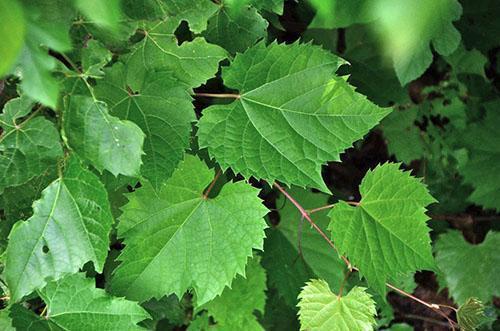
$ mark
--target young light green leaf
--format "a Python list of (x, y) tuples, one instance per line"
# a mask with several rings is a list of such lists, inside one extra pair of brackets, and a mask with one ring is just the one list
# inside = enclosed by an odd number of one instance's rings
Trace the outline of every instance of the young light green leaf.
[(63, 116), (63, 124), (66, 138), (70, 147), (78, 154), (90, 162), (99, 170), (107, 169), (114, 175), (122, 174), (126, 176), (137, 177), (140, 173), (142, 150), (144, 134), (138, 126), (130, 121), (120, 119), (109, 114), (105, 103), (83, 96), (74, 95), (67, 99)]
[(450, 231), (440, 236), (435, 245), (437, 265), (441, 271), (447, 286), (451, 295), (457, 303), (462, 304), (466, 302), (469, 298), (474, 297), (485, 303), (491, 302), (493, 296), (500, 296), (500, 290), (500, 258), (497, 251), (500, 246), (500, 232), (489, 232), (483, 242), (477, 245), (472, 245), (466, 242), (460, 232), (456, 231)]
[(492, 208), (500, 211), (500, 172), (497, 170), (500, 164), (500, 151), (498, 147), (500, 143), (500, 135), (498, 135), (498, 128), (497, 123), (500, 123), (500, 114), (495, 107), (488, 111), (484, 120), (478, 123), (470, 125), (467, 134), (464, 139), (469, 149), (469, 158), (464, 167), (459, 170), (464, 178), (464, 182), (473, 186), (474, 190), (469, 197), (470, 201), (486, 208)]
[(126, 61), (127, 67), (127, 81), (135, 91), (143, 84), (146, 73), (151, 70), (162, 71), (172, 71), (177, 79), (184, 83), (189, 87), (197, 87), (216, 74), (219, 62), (226, 57), (226, 51), (218, 46), (207, 43), (204, 39), (199, 37), (191, 41), (182, 43), (179, 47), (174, 32), (176, 27), (173, 21), (169, 20), (163, 22), (149, 23), (142, 25), (142, 30), (145, 34), (144, 39), (136, 44)]
[(48, 279), (60, 279), (64, 273), (76, 272), (85, 262), (92, 261), (97, 271), (101, 273), (108, 249), (112, 218), (106, 190), (95, 175), (82, 167), (76, 158), (71, 158), (63, 175), (47, 187), (42, 193), (42, 198), (34, 203), (34, 212), (32, 217), (26, 221), (20, 221), (14, 227), (9, 237), (9, 242), (6, 253), (5, 277), (10, 291), (11, 301), (16, 302), (29, 293), (44, 286)]
[(220, 6), (218, 11), (208, 22), (208, 28), (203, 34), (207, 41), (222, 46), (231, 53), (242, 52), (252, 45), (258, 40), (264, 38), (267, 34), (268, 22), (260, 15), (256, 9), (250, 6), (236, 7), (226, 4)]
[(352, 263), (359, 268), (362, 275), (366, 278), (369, 285), (384, 296), (386, 292), (385, 282), (398, 279), (398, 275), (405, 274), (417, 270), (434, 268), (434, 262), (430, 243), (429, 230), (427, 226), (426, 206), (437, 201), (429, 193), (425, 185), (418, 179), (411, 176), (409, 172), (399, 170), (400, 164), (387, 163), (367, 172), (359, 188), (362, 198), (357, 207), (353, 207), (342, 201), (336, 204), (330, 213), (332, 220), (328, 229), (332, 231), (332, 238), (340, 253), (347, 256)]
[(469, 298), (466, 302), (459, 307), (457, 313), (457, 318), (460, 330), (467, 331), (473, 331), (477, 330), (479, 326), (485, 317), (484, 312), (484, 306), (481, 301), (480, 301), (475, 298)]
[(264, 315), (264, 308), (266, 300), (266, 275), (265, 271), (260, 264), (260, 259), (256, 256), (248, 262), (246, 269), (245, 276), (239, 275), (235, 278), (230, 288), (225, 288), (221, 295), (199, 308), (201, 309), (208, 309), (208, 315), (213, 317), (217, 324), (217, 330), (238, 330), (255, 331), (264, 330), (257, 320), (253, 312), (257, 311)]
[(332, 293), (327, 283), (323, 280), (316, 279), (309, 282), (303, 289), (299, 296), (299, 317), (301, 324), (301, 330), (318, 331), (363, 331), (372, 330), (376, 322), (374, 317), (376, 313), (375, 303), (369, 294), (361, 287), (354, 287), (347, 295), (340, 297)]
[[(276, 206), (283, 207), (279, 209), (280, 221), (276, 227), (269, 229), (265, 240), (263, 264), (269, 271), (269, 283), (275, 287), (291, 307), (296, 306), (296, 298), (306, 281), (314, 277), (324, 279), (334, 291), (338, 291), (344, 277), (346, 269), (344, 263), (319, 234), (309, 224), (301, 215), (297, 208), (284, 197), (280, 196), (276, 201)], [(292, 196), (307, 210), (328, 205), (328, 195), (320, 193), (313, 193), (307, 190), (293, 188), (287, 191)], [(311, 216), (318, 227), (326, 231), (329, 222), (328, 209), (316, 212)]]
[(2, 60), (0, 63), (0, 78), (9, 72), (19, 55), (21, 51), (24, 41), (26, 29), (26, 24), (22, 7), (17, 0), (0, 0), (0, 23), (0, 37), (2, 41), (0, 44), (0, 57)]
[(228, 87), (239, 90), (239, 95), (236, 101), (228, 105), (216, 105), (205, 109), (199, 124), (198, 136), (201, 148), (207, 147), (209, 153), (225, 169), (230, 168), (248, 178), (252, 176), (272, 182), (276, 180), (303, 187), (308, 186), (328, 191), (321, 177), (321, 165), (327, 161), (339, 159), (339, 154), (359, 139), (389, 113), (390, 109), (379, 108), (354, 90), (343, 78), (335, 77), (334, 72), (346, 61), (316, 46), (296, 43), (291, 45), (259, 43), (242, 54), (238, 54), (230, 66), (223, 69), (223, 80)]
[(33, 106), (33, 102), (25, 97), (10, 100), (4, 107), (3, 112), (0, 116), (0, 126), (4, 132), (0, 135), (0, 193), (7, 187), (19, 185), (27, 182), (31, 179), (44, 173), (51, 167), (55, 165), (57, 159), (62, 156), (62, 150), (59, 135), (53, 123), (41, 116), (20, 120), (30, 112)]
[(103, 289), (95, 288), (94, 280), (86, 278), (84, 274), (73, 274), (65, 277), (58, 281), (50, 282), (40, 293), (41, 297), (47, 305), (47, 310), (45, 318), (50, 325), (63, 330), (80, 331), (92, 330), (97, 328), (104, 331), (125, 330), (145, 330), (137, 325), (137, 323), (150, 317), (148, 313), (136, 303), (120, 298), (113, 297), (106, 293)]
[(190, 97), (186, 90), (170, 72), (149, 72), (146, 76), (144, 83), (135, 93), (129, 92), (126, 80), (126, 72), (124, 66), (120, 63), (116, 63), (110, 70), (106, 70), (106, 78), (99, 81), (95, 90), (98, 98), (106, 102), (110, 108), (110, 113), (122, 119), (131, 120), (141, 128), (145, 134), (143, 164), (141, 168), (141, 174), (150, 181), (157, 190), (163, 182), (170, 177), (176, 166), (183, 158), (185, 149), (189, 146), (191, 124), (196, 119)]
[(144, 301), (152, 297), (158, 298), (174, 292), (179, 298), (188, 288), (194, 288), (198, 305), (205, 303), (222, 293), (225, 286), (229, 286), (233, 278), (238, 274), (243, 274), (247, 258), (252, 255), (252, 249), (262, 249), (264, 232), (266, 225), (262, 217), (268, 212), (257, 196), (257, 191), (245, 182), (229, 183), (224, 186), (218, 196), (212, 199), (205, 199), (203, 192), (213, 179), (213, 173), (204, 163), (194, 156), (187, 156), (184, 160), (159, 192), (155, 192), (149, 183), (144, 182), (143, 187), (129, 195), (129, 203), (124, 207), (118, 230), (119, 237), (124, 238), (125, 248), (119, 258), (121, 263), (114, 273), (110, 287), (112, 292), (139, 301)]

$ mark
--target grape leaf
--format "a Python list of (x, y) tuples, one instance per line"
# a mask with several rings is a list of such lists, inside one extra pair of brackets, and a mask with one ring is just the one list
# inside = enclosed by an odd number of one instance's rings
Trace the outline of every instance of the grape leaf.
[[(269, 282), (276, 288), (290, 306), (295, 306), (297, 296), (304, 285), (310, 278), (315, 277), (324, 279), (334, 291), (338, 291), (344, 278), (345, 264), (318, 233), (309, 224), (301, 215), (295, 206), (284, 197), (280, 195), (275, 204), (282, 208), (279, 210), (280, 222), (276, 227), (268, 230), (268, 235), (265, 244), (263, 264), (269, 271)], [(304, 209), (309, 210), (328, 205), (328, 196), (320, 193), (313, 193), (304, 189), (293, 188), (288, 191), (300, 204)], [(325, 231), (329, 223), (328, 210), (314, 212), (311, 217), (318, 227)]]
[(190, 87), (196, 87), (203, 83), (208, 79), (213, 77), (218, 69), (218, 63), (226, 57), (226, 51), (218, 46), (207, 43), (204, 39), (199, 37), (191, 41), (182, 43), (180, 47), (174, 34), (175, 26), (170, 19), (164, 22), (146, 23), (141, 27), (145, 35), (144, 39), (135, 45), (126, 61), (128, 67), (127, 74), (128, 72), (127, 81), (133, 89), (137, 89), (144, 81), (144, 77), (148, 71), (152, 70), (163, 71), (172, 71), (176, 78)]
[(489, 109), (484, 120), (478, 123), (470, 125), (467, 134), (464, 139), (469, 150), (469, 158), (465, 165), (459, 169), (464, 179), (464, 182), (473, 186), (474, 190), (469, 197), (470, 201), (486, 208), (493, 208), (500, 211), (500, 173), (498, 170), (500, 166), (500, 151), (498, 147), (500, 143), (500, 137), (498, 133), (497, 123), (500, 123), (500, 115), (496, 109)]
[(125, 68), (121, 63), (117, 63), (110, 70), (106, 70), (106, 77), (98, 82), (96, 93), (99, 99), (104, 101), (110, 106), (110, 113), (122, 119), (131, 120), (141, 128), (145, 134), (143, 164), (141, 170), (141, 174), (150, 181), (156, 190), (170, 176), (179, 162), (183, 159), (184, 151), (189, 146), (191, 127), (191, 123), (196, 120), (190, 96), (174, 77), (168, 72), (151, 72), (147, 74), (143, 85), (134, 93), (128, 91)]
[(264, 38), (267, 34), (268, 23), (258, 12), (255, 8), (250, 6), (234, 7), (228, 4), (223, 4), (212, 18), (208, 22), (208, 28), (202, 35), (210, 42), (222, 46), (231, 53), (242, 52), (252, 45), (258, 40)]
[(284, 0), (250, 0), (246, 1), (248, 2), (260, 10), (266, 10), (270, 12), (273, 12), (279, 15), (283, 15), (284, 4)]
[(82, 167), (77, 159), (71, 158), (63, 175), (47, 187), (42, 193), (41, 199), (36, 201), (33, 206), (33, 216), (26, 221), (20, 221), (14, 226), (9, 237), (9, 242), (6, 253), (5, 277), (10, 291), (11, 301), (16, 302), (34, 290), (43, 287), (48, 279), (60, 279), (64, 273), (76, 272), (85, 262), (92, 261), (97, 271), (101, 273), (108, 250), (109, 240), (108, 236), (111, 229), (112, 218), (106, 191), (103, 186), (95, 175)]
[(107, 169), (114, 175), (122, 174), (126, 176), (138, 177), (140, 169), (144, 134), (140, 128), (131, 121), (121, 120), (109, 114), (105, 103), (93, 99), (85, 96), (72, 95), (67, 101), (63, 115), (63, 124), (66, 138), (70, 147), (83, 158), (89, 161), (99, 170)]
[(109, 295), (102, 289), (96, 288), (92, 279), (85, 278), (84, 274), (75, 274), (67, 276), (56, 282), (50, 282), (44, 289), (40, 291), (40, 295), (47, 305), (47, 312), (45, 318), (49, 323), (64, 330), (79, 331), (93, 330), (97, 327), (101, 330), (105, 331), (122, 330), (144, 330), (135, 324), (150, 317), (148, 313), (135, 302), (128, 301), (122, 298), (116, 298)]
[(298, 308), (296, 307), (291, 307), (285, 303), (282, 297), (278, 295), (277, 291), (270, 287), (267, 292), (267, 297), (265, 313), (262, 319), (262, 323), (266, 331), (267, 330), (279, 331), (300, 330), (300, 325), (297, 314)]
[(31, 179), (42, 174), (55, 164), (56, 160), (62, 156), (62, 150), (59, 135), (53, 123), (41, 116), (29, 117), (21, 122), (21, 119), (31, 111), (34, 103), (27, 98), (23, 97), (10, 100), (4, 107), (3, 112), (0, 116), (0, 122), (3, 132), (0, 136), (0, 193), (7, 187), (19, 185), (27, 182)]
[(414, 160), (421, 159), (425, 154), (424, 138), (420, 130), (415, 124), (418, 116), (418, 111), (414, 108), (403, 111), (395, 111), (385, 118), (381, 123), (381, 127), (385, 138), (389, 153), (395, 155), (397, 159), (407, 164)]
[(500, 7), (496, 0), (483, 0), (479, 1), (475, 0), (461, 0), (460, 2), (463, 7), (463, 16), (461, 20), (456, 23), (463, 37), (465, 45), (469, 48), (475, 48), (483, 52), (487, 52), (491, 49), (499, 46), (498, 34), (500, 31), (500, 21), (496, 19), (500, 13)]
[[(162, 320), (167, 319), (171, 325), (181, 325), (185, 324), (186, 316), (186, 309), (190, 308), (189, 301), (181, 299), (174, 295), (162, 297), (160, 300), (152, 299), (140, 305), (151, 315), (152, 319), (140, 323), (150, 330), (156, 330), (161, 328)], [(189, 304), (185, 303), (189, 302)]]
[(131, 18), (152, 20), (159, 19), (167, 19), (171, 21), (174, 31), (181, 21), (186, 21), (189, 25), (190, 29), (195, 33), (200, 33), (206, 29), (207, 20), (217, 11), (218, 7), (214, 2), (207, 0), (143, 0), (139, 2), (132, 0), (124, 0), (124, 5), (125, 11)]
[(410, 0), (402, 2), (394, 0), (375, 1), (375, 6), (371, 8), (377, 18), (377, 24), (379, 32), (385, 40), (387, 50), (391, 53), (396, 73), (402, 85), (404, 85), (420, 76), (430, 66), (433, 56), (429, 44), (431, 43), (436, 51), (443, 56), (451, 55), (459, 45), (461, 37), (457, 29), (453, 26), (452, 22), (458, 20), (462, 13), (462, 8), (458, 0), (446, 0), (437, 2), (433, 0)]
[(22, 7), (17, 0), (0, 0), (0, 20), (3, 24), (0, 24), (0, 34), (2, 41), (0, 44), (0, 56), (2, 60), (0, 63), (0, 78), (7, 74), (15, 62), (21, 51), (24, 41), (26, 29), (26, 23), (25, 21)]
[(0, 311), (0, 329), (4, 331), (15, 331), (17, 330), (13, 327), (12, 326), (12, 321), (7, 310), (5, 309)]
[(206, 312), (203, 312), (203, 313), (196, 316), (190, 323), (187, 329), (187, 331), (202, 331), (211, 330), (209, 329), (214, 327), (210, 323), (210, 318)]
[(246, 269), (245, 277), (238, 275), (234, 280), (230, 288), (225, 288), (221, 295), (199, 308), (208, 310), (208, 315), (213, 317), (217, 323), (217, 330), (245, 330), (249, 331), (258, 330), (264, 330), (253, 313), (257, 311), (263, 315), (266, 298), (265, 292), (266, 288), (266, 275), (265, 271), (260, 264), (260, 259), (255, 257), (248, 262)]
[(163, 0), (165, 11), (167, 15), (178, 22), (183, 21), (187, 21), (191, 30), (195, 33), (200, 33), (206, 29), (207, 25), (207, 20), (214, 15), (218, 7), (214, 2), (205, 0)]
[(374, 316), (376, 313), (375, 304), (370, 295), (366, 293), (365, 288), (359, 287), (354, 287), (347, 295), (339, 297), (332, 292), (324, 280), (315, 279), (309, 282), (303, 289), (299, 296), (299, 317), (301, 324), (301, 330), (320, 331), (359, 331), (372, 330), (376, 322)]
[(40, 198), (42, 190), (57, 178), (56, 167), (54, 167), (37, 177), (36, 177), (21, 185), (9, 187), (4, 190), (0, 196), (0, 210), (3, 210), (3, 214), (0, 218), (0, 252), (3, 253), (7, 246), (8, 240), (8, 236), (13, 226), (17, 221), (31, 217), (32, 213), (32, 203)]
[[(387, 106), (397, 103), (403, 104), (409, 101), (408, 90), (401, 85), (394, 71), (393, 64), (387, 61), (386, 52), (380, 39), (373, 32), (373, 24), (369, 25), (355, 25), (346, 30), (345, 35), (346, 51), (342, 54), (351, 65), (349, 82), (356, 87), (358, 92), (367, 96), (367, 98), (382, 106)], [(336, 50), (337, 43), (334, 44)]]
[(357, 207), (353, 207), (342, 201), (336, 204), (330, 212), (332, 220), (328, 228), (332, 231), (332, 238), (340, 253), (347, 256), (353, 265), (357, 266), (371, 287), (383, 295), (386, 293), (385, 283), (389, 280), (395, 280), (400, 275), (423, 269), (432, 269), (434, 264), (430, 242), (429, 229), (426, 224), (428, 218), (425, 214), (426, 206), (437, 201), (428, 192), (426, 186), (418, 179), (410, 176), (410, 173), (399, 170), (400, 164), (387, 163), (367, 172), (359, 188), (362, 198)]
[(136, 303), (119, 298), (112, 297), (100, 289), (94, 287), (93, 280), (85, 278), (84, 274), (74, 274), (67, 276), (56, 282), (50, 282), (44, 289), (40, 291), (40, 295), (46, 304), (46, 315), (42, 317), (18, 304), (12, 306), (10, 314), (13, 324), (18, 330), (33, 331), (82, 331), (93, 330), (97, 327), (101, 330), (145, 330), (135, 324), (150, 317), (147, 312)]
[(104, 75), (102, 68), (112, 59), (112, 55), (110, 51), (104, 47), (101, 43), (95, 40), (91, 40), (87, 43), (87, 47), (83, 48), (81, 52), (82, 72), (84, 76), (96, 78), (100, 77)]
[(378, 107), (356, 92), (343, 79), (334, 76), (334, 72), (345, 61), (319, 47), (306, 44), (287, 45), (274, 43), (266, 47), (264, 43), (259, 43), (242, 54), (238, 54), (229, 67), (223, 69), (222, 76), (227, 87), (239, 90), (240, 94), (237, 100), (228, 105), (214, 105), (204, 110), (199, 125), (198, 137), (201, 148), (208, 147), (208, 153), (225, 169), (230, 168), (246, 177), (254, 176), (272, 182), (276, 180), (299, 186), (311, 186), (327, 193), (328, 189), (321, 178), (321, 165), (330, 160), (339, 160), (339, 154), (375, 126), (391, 110)]
[(120, 0), (108, 0), (104, 1), (96, 0), (76, 0), (76, 5), (94, 24), (110, 29), (117, 29), (119, 22), (122, 18), (120, 6)]
[(439, 237), (435, 245), (437, 265), (442, 272), (448, 288), (451, 295), (457, 303), (462, 304), (471, 297), (475, 297), (485, 303), (491, 302), (493, 296), (500, 296), (500, 279), (498, 276), (500, 272), (500, 259), (497, 251), (500, 246), (500, 233), (496, 232), (489, 232), (482, 243), (477, 245), (472, 245), (466, 242), (460, 232), (456, 231), (450, 231)]
[(26, 13), (27, 27), (25, 42), (22, 52), (18, 59), (15, 72), (21, 79), (21, 87), (24, 93), (31, 98), (51, 108), (56, 108), (60, 88), (58, 83), (51, 71), (55, 69), (57, 61), (48, 54), (47, 48), (51, 49), (58, 52), (66, 52), (70, 50), (72, 46), (68, 31), (71, 25), (71, 20), (74, 16), (74, 8), (68, 5), (66, 0), (39, 0), (35, 1), (24, 1), (24, 12)]
[(12, 325), (16, 328), (13, 330), (38, 331), (65, 331), (57, 327), (50, 325), (43, 317), (39, 316), (32, 311), (26, 308), (20, 304), (15, 304), (11, 306), (9, 315), (12, 320)]
[(262, 217), (268, 212), (257, 196), (257, 190), (244, 182), (227, 183), (215, 199), (205, 199), (202, 192), (211, 182), (214, 174), (200, 160), (193, 156), (187, 156), (157, 194), (147, 182), (137, 191), (129, 195), (129, 203), (124, 207), (118, 228), (119, 237), (124, 238), (125, 248), (119, 258), (121, 263), (114, 273), (110, 287), (112, 292), (139, 301), (174, 293), (179, 297), (189, 288), (194, 288), (198, 305), (205, 303), (223, 292), (224, 287), (229, 285), (236, 274), (243, 274), (247, 259), (252, 253), (252, 249), (262, 249), (265, 223)]
[(467, 331), (475, 331), (481, 323), (485, 317), (484, 312), (484, 305), (480, 301), (475, 298), (469, 298), (465, 303), (458, 308), (457, 314), (457, 318), (460, 330)]
[(371, 0), (308, 0), (317, 10), (316, 14), (309, 26), (310, 28), (333, 29), (347, 27), (354, 24), (367, 23), (375, 19), (372, 12)]
[(480, 76), (486, 79), (485, 68), (488, 60), (481, 52), (476, 49), (468, 50), (461, 44), (453, 53), (446, 57), (444, 57), (445, 59), (451, 66), (454, 74), (475, 74)]

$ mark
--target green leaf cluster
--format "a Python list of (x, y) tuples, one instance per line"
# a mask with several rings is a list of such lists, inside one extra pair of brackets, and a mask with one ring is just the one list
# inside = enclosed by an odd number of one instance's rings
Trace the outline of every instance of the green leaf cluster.
[(394, 320), (400, 300), (388, 300), (388, 291), (419, 304), (421, 290), (437, 286), (421, 280), (438, 280), (436, 299), (456, 307), (455, 322), (462, 330), (493, 329), (496, 298), (500, 296), (498, 247), (500, 199), (499, 80), (498, 6), (493, 1), (445, 0), (310, 0), (297, 2), (280, 0), (0, 0), (0, 329), (28, 331), (147, 330), (403, 330), (425, 328), (428, 322), (444, 316), (433, 302), (423, 303), (438, 316)]

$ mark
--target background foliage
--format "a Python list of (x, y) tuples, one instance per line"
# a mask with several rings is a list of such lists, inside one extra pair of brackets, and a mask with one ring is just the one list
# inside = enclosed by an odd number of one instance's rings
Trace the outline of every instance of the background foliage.
[(499, 27), (500, 4), (494, 0), (144, 0), (73, 1), (53, 0), (0, 0), (0, 295), (0, 330), (398, 330), (496, 330), (500, 293), (499, 220), (500, 202)]

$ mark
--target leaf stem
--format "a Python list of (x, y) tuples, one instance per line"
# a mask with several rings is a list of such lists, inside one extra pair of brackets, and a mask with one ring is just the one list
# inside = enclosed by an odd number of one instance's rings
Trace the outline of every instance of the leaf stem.
[(333, 243), (328, 237), (315, 223), (303, 207), (287, 192), (276, 182), (272, 185), (275, 187), (298, 209), (301, 214), (311, 225), (335, 251), (336, 251), (346, 264), (349, 270), (352, 270), (352, 267), (350, 263), (344, 256), (340, 255), (337, 249)]
[(41, 317), (45, 317), (44, 316), (47, 310), (47, 305), (45, 305), (41, 313), (40, 314)]
[(239, 94), (225, 93), (204, 93), (198, 92), (200, 93), (194, 93), (193, 95), (197, 97), (202, 97), (221, 98), (226, 98), (239, 99), (241, 96)]
[(210, 192), (213, 188), (216, 182), (220, 176), (222, 172), (221, 170), (218, 170), (214, 178), (207, 189), (203, 195), (203, 199), (208, 199), (208, 196)]
[(440, 309), (439, 305), (431, 303), (428, 303), (416, 297), (411, 294), (388, 283), (386, 283), (386, 286), (391, 289), (405, 296), (410, 298), (415, 301), (418, 302), (427, 307), (434, 310), (438, 310)]

